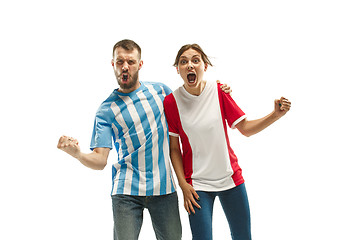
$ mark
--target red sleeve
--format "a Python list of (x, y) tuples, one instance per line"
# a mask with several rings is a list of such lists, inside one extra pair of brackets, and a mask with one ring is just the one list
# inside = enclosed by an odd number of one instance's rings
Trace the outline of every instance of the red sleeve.
[(236, 124), (245, 118), (246, 116), (245, 114), (236, 103), (230, 95), (222, 91), (220, 87), (221, 86), (218, 82), (218, 91), (221, 110), (221, 111), (229, 126), (229, 127), (234, 128)]
[(174, 135), (178, 136), (179, 132), (178, 122), (175, 120), (179, 118), (179, 115), (175, 99), (172, 93), (165, 97), (163, 104), (164, 104), (164, 108), (166, 119), (168, 124), (169, 132), (170, 135)]

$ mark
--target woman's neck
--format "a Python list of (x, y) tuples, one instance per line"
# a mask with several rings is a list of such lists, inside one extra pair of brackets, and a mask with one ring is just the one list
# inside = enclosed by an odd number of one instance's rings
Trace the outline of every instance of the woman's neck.
[(193, 87), (190, 87), (184, 84), (184, 87), (187, 92), (193, 95), (198, 96), (202, 93), (206, 85), (206, 81), (204, 80), (203, 80), (199, 82), (200, 83)]

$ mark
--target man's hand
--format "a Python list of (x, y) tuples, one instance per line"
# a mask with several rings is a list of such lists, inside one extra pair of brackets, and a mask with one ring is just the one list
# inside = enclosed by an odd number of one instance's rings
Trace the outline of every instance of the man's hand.
[(78, 160), (80, 153), (80, 149), (79, 144), (77, 140), (71, 137), (65, 136), (61, 136), (63, 137), (60, 137), (57, 147), (58, 148), (61, 150), (62, 150), (75, 158), (77, 158)]

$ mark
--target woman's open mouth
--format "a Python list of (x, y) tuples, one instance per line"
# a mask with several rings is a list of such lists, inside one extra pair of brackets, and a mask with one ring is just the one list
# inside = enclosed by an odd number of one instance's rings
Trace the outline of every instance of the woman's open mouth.
[(194, 83), (196, 79), (196, 73), (192, 72), (189, 72), (187, 76), (188, 82), (190, 83)]

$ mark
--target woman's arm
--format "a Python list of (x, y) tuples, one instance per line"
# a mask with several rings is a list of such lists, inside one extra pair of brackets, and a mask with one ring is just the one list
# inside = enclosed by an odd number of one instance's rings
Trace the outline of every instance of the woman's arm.
[(192, 186), (186, 182), (183, 165), (179, 141), (179, 137), (170, 136), (170, 155), (173, 167), (175, 171), (179, 184), (179, 185), (183, 192), (184, 200), (184, 206), (186, 210), (190, 215), (191, 212), (195, 213), (195, 211), (193, 207), (193, 205), (197, 207), (197, 208), (201, 208), (199, 204), (195, 201), (195, 198), (199, 200), (199, 196), (198, 195)]
[(85, 154), (80, 151), (80, 148), (77, 140), (70, 137), (65, 136), (61, 136), (59, 140), (57, 147), (80, 161), (83, 165), (92, 169), (97, 170), (103, 170), (107, 164), (107, 161), (110, 150), (109, 148), (96, 148), (90, 153)]
[(254, 120), (247, 120), (246, 118), (238, 123), (236, 127), (242, 134), (248, 137), (249, 137), (260, 132), (275, 122), (282, 117), (289, 111), (291, 106), (291, 102), (287, 99), (283, 97), (279, 100), (275, 100), (275, 104), (274, 111), (268, 115), (260, 119)]

